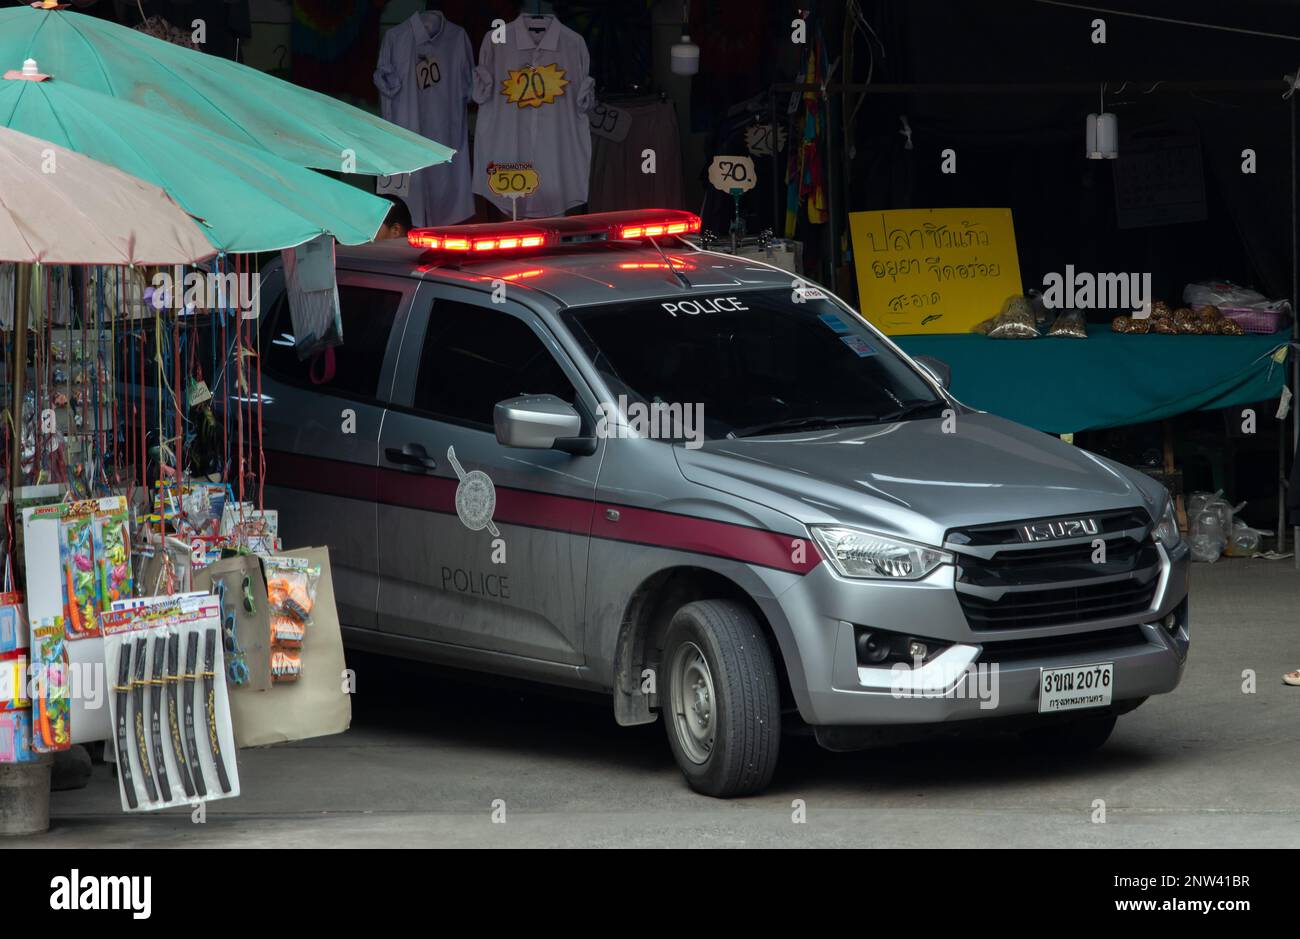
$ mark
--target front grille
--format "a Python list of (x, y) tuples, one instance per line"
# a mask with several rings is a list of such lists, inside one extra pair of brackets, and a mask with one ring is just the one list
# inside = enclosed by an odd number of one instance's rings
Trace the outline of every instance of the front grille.
[[(1027, 520), (951, 531), (945, 540), (956, 561), (956, 590), (971, 630), (994, 630), (1056, 626), (1137, 614), (1150, 609), (1159, 581), (1160, 556), (1151, 537), (1149, 516), (1140, 509), (1090, 515), (1098, 520), (1100, 533), (1053, 543), (1019, 541), (1020, 526), (1039, 520)], [(1099, 561), (1093, 542), (1100, 538), (1106, 543), (1104, 561)]]
[(1086, 656), (1112, 654), (1117, 651), (1145, 646), (1150, 644), (1141, 627), (1137, 624), (1099, 631), (1038, 638), (984, 642), (980, 662), (1007, 664), (1056, 656)]
[[(1020, 528), (1025, 525), (1052, 520), (1043, 518), (1033, 518), (992, 524), (967, 527), (949, 532), (946, 539), (954, 545), (1012, 545), (1022, 543)], [(1106, 535), (1127, 530), (1146, 528), (1151, 524), (1146, 510), (1136, 508), (1098, 513), (1075, 513), (1072, 518), (1087, 517), (1097, 519), (1102, 534)]]

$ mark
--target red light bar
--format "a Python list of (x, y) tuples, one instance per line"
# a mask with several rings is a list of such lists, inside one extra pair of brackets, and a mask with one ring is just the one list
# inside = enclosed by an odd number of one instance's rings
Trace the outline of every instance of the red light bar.
[(408, 243), (415, 247), (444, 252), (475, 255), (505, 251), (530, 251), (599, 242), (622, 241), (696, 233), (701, 230), (701, 218), (689, 212), (669, 209), (638, 209), (634, 210), (530, 220), (523, 222), (508, 222), (411, 229), (407, 235)]
[(536, 232), (484, 237), (467, 237), (457, 233), (452, 229), (411, 229), (406, 236), (412, 246), (441, 251), (479, 253), (501, 250), (533, 249), (545, 246), (547, 235), (542, 232)]
[[(646, 223), (620, 225), (617, 230), (617, 238), (625, 240), (678, 235), (700, 232), (701, 219), (693, 215), (685, 219), (669, 218)], [(689, 213), (679, 213), (685, 215)]]

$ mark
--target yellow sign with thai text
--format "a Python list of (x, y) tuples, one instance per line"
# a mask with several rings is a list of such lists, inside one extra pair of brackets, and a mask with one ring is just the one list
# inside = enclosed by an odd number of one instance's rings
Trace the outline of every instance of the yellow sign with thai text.
[(1009, 297), (1023, 293), (1011, 210), (1006, 208), (946, 208), (891, 210), (850, 213), (850, 228), (861, 312), (875, 326), (890, 335), (969, 332), (977, 323), (997, 314)]

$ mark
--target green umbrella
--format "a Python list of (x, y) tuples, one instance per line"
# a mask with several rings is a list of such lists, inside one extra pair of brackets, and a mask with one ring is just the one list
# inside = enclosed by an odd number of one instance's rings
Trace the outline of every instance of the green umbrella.
[(165, 190), (182, 208), (198, 219), (211, 244), (226, 252), (259, 252), (295, 246), (326, 232), (348, 245), (372, 240), (391, 204), (362, 190), (185, 121), (60, 81), (56, 76), (40, 81), (7, 75), (0, 83), (0, 124), (114, 166)]
[[(230, 139), (268, 151), (299, 166), (374, 175), (407, 172), (452, 159), (453, 150), (342, 102), (278, 79), (241, 64), (159, 40), (114, 23), (70, 11), (37, 9), (25, 4), (0, 11), (0, 64), (15, 69), (30, 57), (59, 80), (118, 98), (205, 128)], [(348, 153), (354, 154), (355, 168), (348, 163)]]

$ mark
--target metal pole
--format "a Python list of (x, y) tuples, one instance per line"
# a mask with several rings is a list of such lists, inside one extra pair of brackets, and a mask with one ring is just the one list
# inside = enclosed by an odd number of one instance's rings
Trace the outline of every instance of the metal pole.
[[(1300, 248), (1297, 233), (1297, 178), (1296, 105), (1295, 81), (1300, 81), (1300, 68), (1292, 81), (1292, 93), (1289, 99), (1289, 110), (1291, 153), (1292, 285), (1291, 298), (1293, 317), (1293, 342), (1300, 338), (1300, 321), (1295, 316), (1300, 310)], [(1292, 445), (1293, 463), (1300, 454), (1300, 410), (1300, 361), (1297, 361), (1300, 350), (1293, 344), (1291, 355), (1293, 397), (1291, 403), (1293, 434)], [(1294, 567), (1300, 571), (1300, 526), (1295, 526), (1292, 543), (1295, 547)], [(1279, 553), (1284, 549), (1285, 503), (1284, 499), (1279, 530)], [(1281, 450), (1285, 447), (1284, 437), (1279, 443)]]
[(772, 179), (772, 185), (774, 209), (772, 228), (774, 236), (778, 238), (785, 238), (783, 219), (784, 209), (783, 188), (780, 183), (782, 178), (778, 148), (779, 132), (777, 117), (777, 97), (774, 89), (769, 89), (769, 102), (771, 119)]
[(835, 157), (834, 131), (831, 99), (824, 86), (821, 92), (822, 109), (825, 117), (824, 172), (827, 217), (826, 224), (828, 243), (827, 249), (828, 282), (832, 293), (840, 293), (837, 283), (838, 263), (837, 251), (838, 247), (836, 216), (836, 175), (832, 170), (832, 163), (839, 164)]
[[(22, 404), (25, 387), (30, 290), (32, 271), (31, 264), (19, 264), (16, 271), (15, 284), (15, 314), (13, 327), (15, 349), (11, 382), (13, 394), (11, 402), (12, 438), (10, 499), (12, 503), (21, 482), (22, 416)], [(40, 415), (36, 415), (36, 420), (40, 422)], [(14, 522), (17, 531), (18, 519)]]

